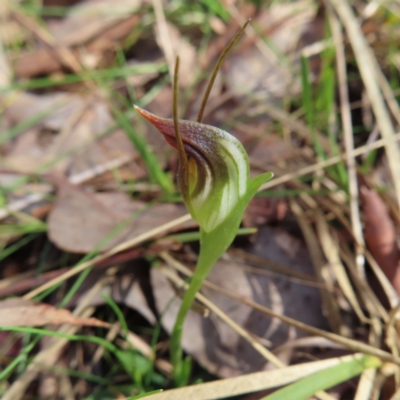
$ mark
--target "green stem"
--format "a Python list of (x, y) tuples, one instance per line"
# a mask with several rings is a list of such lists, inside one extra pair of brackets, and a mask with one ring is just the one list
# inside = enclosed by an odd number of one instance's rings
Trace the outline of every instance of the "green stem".
[(182, 350), (181, 343), (184, 322), (189, 311), (195, 299), (197, 293), (200, 289), (204, 280), (207, 278), (213, 266), (225, 249), (218, 249), (218, 245), (215, 252), (210, 252), (207, 245), (210, 235), (206, 235), (201, 229), (200, 236), (200, 252), (197, 264), (189, 286), (183, 298), (171, 336), (170, 348), (171, 360), (173, 367), (173, 373), (176, 386), (183, 386), (187, 384), (187, 379), (188, 377), (183, 370)]
[(170, 347), (172, 366), (173, 364), (173, 373), (176, 386), (184, 386), (186, 383), (187, 377), (183, 375), (183, 368), (182, 353), (181, 342), (183, 330), (183, 325), (187, 315), (193, 303), (197, 293), (202, 285), (204, 278), (196, 277), (196, 272), (192, 278), (190, 285), (185, 294), (180, 308), (178, 313), (171, 337)]

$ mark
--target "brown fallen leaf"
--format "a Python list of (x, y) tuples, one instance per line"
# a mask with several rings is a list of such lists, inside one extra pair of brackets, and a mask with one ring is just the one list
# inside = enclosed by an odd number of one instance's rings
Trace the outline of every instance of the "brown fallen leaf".
[(365, 186), (360, 188), (360, 194), (363, 201), (363, 209), (365, 216), (365, 224), (364, 235), (366, 243), (371, 253), (398, 293), (400, 293), (400, 271), (399, 267), (400, 255), (396, 240), (396, 234), (394, 225), (389, 215), (385, 205), (380, 196), (373, 190), (367, 189)]
[[(97, 246), (121, 224), (131, 218), (127, 225), (100, 247), (101, 251), (109, 250), (118, 244), (135, 237), (187, 213), (186, 209), (182, 205), (168, 204), (157, 204), (150, 206), (143, 202), (137, 201), (132, 201), (128, 195), (119, 192), (97, 193), (86, 191), (82, 188), (64, 182), (59, 184), (58, 197), (55, 206), (49, 216), (48, 223), (48, 230), (49, 238), (60, 248), (73, 253), (88, 253)], [(183, 226), (195, 226), (193, 222)]]
[[(79, 174), (84, 174), (98, 167), (105, 165), (112, 160), (126, 157), (132, 160), (126, 168), (125, 179), (130, 179), (135, 180), (140, 179), (146, 176), (146, 171), (137, 151), (123, 130), (118, 129), (108, 135), (97, 140), (84, 148), (71, 157), (68, 168), (68, 176), (79, 176)], [(111, 180), (115, 182), (115, 178), (112, 171), (108, 173), (112, 178)], [(104, 173), (101, 178), (104, 179)]]
[(30, 326), (28, 327), (41, 326), (51, 324), (58, 325), (67, 323), (69, 324), (90, 326), (109, 327), (110, 324), (94, 318), (85, 318), (75, 317), (69, 310), (63, 309), (57, 309), (50, 305), (42, 303), (37, 303), (33, 301), (20, 298), (12, 298), (0, 301), (0, 327), (11, 326)]
[(66, 119), (79, 110), (85, 108), (85, 100), (83, 96), (77, 94), (61, 92), (57, 92), (41, 95), (25, 92), (17, 92), (14, 95), (10, 104), (4, 104), (4, 118), (10, 122), (10, 125), (15, 125), (36, 117), (43, 113), (43, 117), (37, 126), (44, 127), (51, 130), (57, 131), (61, 129), (65, 123)]
[[(93, 166), (93, 161), (103, 163), (114, 157), (124, 154), (133, 154), (133, 147), (120, 139), (111, 141), (116, 144), (110, 147), (110, 143), (94, 143), (104, 131), (113, 122), (107, 105), (94, 96), (83, 96), (71, 94), (57, 93), (45, 95), (37, 95), (21, 93), (16, 100), (6, 111), (5, 115), (12, 125), (18, 124), (27, 119), (33, 118), (42, 113), (49, 113), (38, 124), (22, 133), (15, 139), (12, 147), (3, 162), (6, 167), (21, 172), (31, 172), (40, 166), (57, 161), (50, 170), (62, 173), (72, 164), (76, 164), (76, 160), (71, 161), (71, 157), (64, 157), (69, 152), (75, 153), (79, 151), (91, 157), (86, 163)], [(96, 160), (92, 160), (93, 150), (98, 147), (102, 147), (102, 153), (108, 153), (109, 157), (97, 156)], [(78, 167), (73, 169), (75, 173), (81, 172)]]

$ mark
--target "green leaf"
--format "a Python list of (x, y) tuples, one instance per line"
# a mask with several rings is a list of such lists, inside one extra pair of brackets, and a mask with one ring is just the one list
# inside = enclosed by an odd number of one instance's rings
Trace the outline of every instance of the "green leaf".
[(348, 380), (360, 374), (365, 370), (371, 368), (378, 368), (382, 365), (382, 361), (376, 357), (372, 356), (364, 356), (359, 358), (355, 357), (354, 359), (316, 373), (275, 392), (272, 394), (262, 398), (261, 400), (306, 400), (315, 394), (316, 392), (330, 388), (340, 383)]

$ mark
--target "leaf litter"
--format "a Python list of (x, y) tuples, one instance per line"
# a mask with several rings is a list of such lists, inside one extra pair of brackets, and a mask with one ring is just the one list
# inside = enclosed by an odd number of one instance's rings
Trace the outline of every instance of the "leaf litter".
[(61, 309), (57, 309), (49, 304), (38, 303), (28, 300), (20, 298), (10, 298), (0, 302), (0, 326), (3, 327), (9, 326), (13, 327), (18, 326), (25, 326), (29, 327), (42, 326), (49, 324), (57, 325), (64, 324), (70, 324), (103, 327), (109, 327), (108, 323), (99, 320), (95, 318), (81, 318), (73, 316), (69, 310)]
[[(127, 325), (134, 330), (139, 322), (154, 330), (158, 321), (167, 333), (161, 335), (156, 354), (139, 344), (143, 354), (158, 365), (168, 361), (164, 350), (182, 289), (167, 282), (171, 265), (155, 268), (161, 251), (174, 250), (174, 258), (189, 266), (196, 264), (196, 244), (185, 244), (197, 225), (189, 221), (176, 193), (163, 192), (160, 182), (149, 178), (149, 163), (141, 157), (148, 152), (154, 153), (158, 168), (173, 177), (177, 168), (176, 157), (153, 130), (130, 114), (130, 102), (139, 100), (153, 113), (170, 118), (172, 93), (166, 73), (170, 55), (180, 54), (182, 62), (182, 112), (188, 119), (198, 108), (197, 102), (204, 87), (202, 67), (209, 68), (245, 18), (253, 17), (248, 33), (227, 60), (211, 96), (205, 118), (238, 136), (248, 151), (253, 174), (272, 169), (283, 184), (269, 183), (270, 192), (253, 200), (243, 221), (245, 227), (260, 227), (258, 234), (235, 242), (236, 249), (226, 254), (217, 264), (209, 280), (222, 289), (220, 293), (206, 286), (201, 293), (223, 312), (219, 314), (198, 303), (195, 308), (208, 318), (192, 310), (184, 328), (184, 349), (203, 368), (221, 378), (244, 376), (243, 391), (231, 391), (229, 379), (223, 392), (226, 396), (246, 392), (246, 378), (253, 379), (249, 373), (271, 369), (271, 360), (282, 368), (313, 358), (336, 357), (344, 352), (360, 351), (354, 341), (367, 345), (362, 350), (387, 358), (391, 356), (380, 343), (387, 342), (392, 353), (392, 372), (397, 380), (396, 303), (398, 255), (397, 236), (399, 217), (396, 195), (385, 189), (373, 163), (368, 166), (374, 173), (361, 193), (364, 237), (367, 246), (364, 276), (357, 265), (345, 179), (340, 169), (340, 158), (324, 170), (320, 161), (338, 155), (341, 144), (334, 106), (325, 122), (320, 122), (327, 104), (316, 88), (328, 78), (330, 41), (326, 40), (321, 17), (326, 10), (312, 2), (302, 1), (259, 8), (234, 4), (224, 6), (231, 19), (202, 11), (163, 5), (161, 19), (140, 0), (126, 0), (116, 5), (107, 0), (88, 0), (60, 9), (62, 17), (28, 14), (25, 6), (9, 5), (1, 28), (0, 69), (1, 132), (0, 137), (0, 206), (2, 247), (12, 276), (1, 275), (0, 289), (8, 295), (26, 292), (26, 299), (14, 298), (1, 301), (0, 310), (16, 328), (61, 323), (82, 324), (90, 335), (103, 335), (89, 326), (105, 326), (116, 321), (114, 314), (106, 314), (105, 322), (101, 321), (110, 299), (120, 306), (119, 323), (134, 309), (137, 313)], [(355, 65), (350, 45), (360, 63), (359, 35), (367, 32), (367, 23), (354, 32), (354, 19), (340, 0), (332, 2), (351, 40), (344, 37), (348, 67)], [(327, 350), (319, 343), (300, 350), (296, 340), (313, 332), (312, 327), (339, 333), (341, 349)], [(51, 353), (30, 352), (42, 365), (76, 368), (76, 361), (60, 352), (72, 346), (70, 341), (62, 338)], [(379, 130), (386, 138), (391, 129), (382, 114), (378, 119), (380, 98), (371, 99), (371, 65), (363, 66), (357, 86), (367, 86), (372, 117), (376, 116)], [(20, 379), (9, 378), (4, 398), (17, 399), (34, 390), (28, 386), (40, 370), (31, 375), (30, 365)], [(291, 325), (289, 320), (274, 319), (224, 294), (223, 289), (307, 325)], [(98, 255), (91, 261), (84, 261), (79, 272), (97, 266), (75, 289), (70, 268), (78, 263), (77, 254)], [(124, 369), (124, 382), (130, 382), (130, 392), (118, 387), (118, 396), (127, 396), (169, 385), (164, 383), (143, 387)], [(144, 140), (145, 148), (133, 145), (114, 110), (117, 106)], [(59, 289), (40, 303), (27, 300), (41, 288), (59, 278)], [(342, 399), (346, 390), (366, 399), (369, 394), (362, 377), (357, 390), (344, 384), (335, 391), (335, 397)], [(299, 99), (308, 84), (316, 98), (315, 110), (305, 110)], [(83, 302), (101, 319), (77, 316), (67, 310)], [(388, 164), (385, 153), (377, 161), (385, 166), (383, 184), (392, 185), (393, 164)], [(90, 372), (107, 367), (100, 355), (95, 364), (80, 362), (78, 370)], [(387, 31), (378, 31), (383, 42), (399, 37), (388, 21)], [(65, 390), (44, 391), (45, 383), (41, 380), (39, 393), (67, 398)], [(306, 179), (290, 180), (286, 174), (301, 172), (312, 163)], [(383, 61), (376, 38), (370, 37), (367, 45), (376, 51), (378, 63)], [(111, 335), (108, 340), (130, 352), (128, 341)], [(63, 379), (63, 386), (79, 394), (78, 382)], [(23, 350), (11, 334), (7, 338), (17, 354)], [(86, 342), (75, 348), (84, 355), (93, 350)], [(373, 11), (365, 17), (359, 7), (361, 21), (375, 23)], [(156, 338), (136, 332), (147, 346)], [(302, 116), (314, 114), (314, 127)], [(383, 89), (388, 82), (375, 70)], [(85, 396), (95, 390), (95, 385), (86, 385)], [(294, 342), (273, 356), (270, 351)], [(360, 110), (354, 105), (352, 115), (356, 121)], [(170, 367), (159, 368), (169, 379)], [(70, 299), (66, 306), (57, 308), (65, 297)], [(22, 263), (18, 257), (19, 251), (27, 255)], [(362, 90), (351, 87), (356, 98)], [(318, 393), (319, 398), (331, 398), (327, 393)], [(97, 292), (83, 301), (95, 286)], [(171, 234), (165, 241), (154, 239)], [(166, 26), (168, 38), (161, 34)], [(72, 336), (81, 328), (74, 326)], [(119, 272), (111, 273), (114, 264)], [(255, 391), (267, 386), (254, 386)], [(378, 377), (370, 377), (378, 385)]]

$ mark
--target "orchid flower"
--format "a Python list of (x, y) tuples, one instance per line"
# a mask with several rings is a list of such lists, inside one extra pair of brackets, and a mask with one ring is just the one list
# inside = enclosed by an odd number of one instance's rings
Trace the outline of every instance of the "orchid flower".
[(245, 150), (239, 141), (233, 136), (222, 129), (196, 122), (179, 120), (179, 129), (183, 144), (183, 151), (177, 144), (177, 139), (175, 133), (174, 123), (172, 119), (160, 118), (136, 106), (137, 111), (157, 128), (164, 136), (168, 143), (179, 151), (179, 163), (178, 180), (181, 192), (186, 205), (194, 220), (198, 222), (201, 228), (208, 233), (217, 228), (237, 207), (246, 197), (249, 187), (249, 161)]
[(251, 180), (248, 156), (241, 143), (232, 135), (221, 129), (201, 123), (205, 105), (220, 66), (227, 53), (240, 37), (248, 23), (248, 21), (233, 39), (221, 55), (214, 70), (204, 96), (198, 117), (196, 122), (178, 119), (177, 104), (177, 89), (179, 62), (178, 57), (175, 68), (174, 85), (173, 119), (161, 118), (136, 106), (136, 110), (162, 133), (168, 143), (179, 152), (178, 180), (183, 199), (193, 219), (198, 222), (200, 229), (200, 252), (196, 268), (189, 287), (183, 299), (171, 337), (171, 355), (175, 379), (178, 386), (184, 384), (188, 377), (183, 368), (181, 342), (183, 323), (197, 293), (212, 267), (233, 241), (239, 227), (245, 208), (263, 183), (272, 178), (273, 173), (264, 173)]

